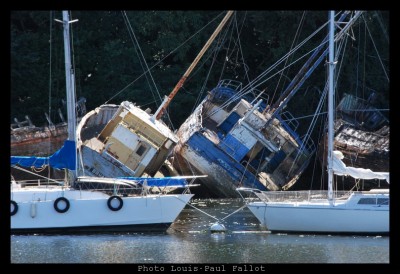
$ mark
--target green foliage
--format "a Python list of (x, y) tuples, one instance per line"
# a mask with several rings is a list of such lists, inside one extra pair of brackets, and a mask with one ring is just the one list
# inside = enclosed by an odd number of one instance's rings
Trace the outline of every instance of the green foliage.
[[(129, 31), (121, 11), (73, 11), (71, 19), (80, 19), (72, 24), (73, 46), (77, 91), (77, 97), (87, 97), (86, 109), (90, 110), (106, 102), (118, 104), (125, 99), (155, 111), (160, 104), (164, 95), (168, 95), (190, 65), (223, 17), (225, 13), (220, 11), (126, 11), (126, 16), (140, 47), (140, 51)], [(229, 78), (247, 83), (269, 67), (290, 50), (293, 44), (303, 40), (327, 20), (327, 11), (238, 11), (201, 60), (167, 109), (175, 129), (179, 127), (202, 97), (222, 79)], [(15, 117), (21, 120), (28, 114), (37, 126), (45, 123), (44, 113), (50, 110), (53, 122), (57, 122), (57, 108), (62, 107), (61, 100), (65, 98), (64, 48), (61, 24), (52, 19), (62, 19), (61, 12), (39, 11), (12, 11), (11, 16), (11, 49), (11, 123)], [(341, 68), (341, 75), (338, 82), (339, 95), (345, 92), (367, 97), (373, 89), (378, 93), (380, 107), (389, 109), (389, 84), (382, 69), (381, 61), (389, 74), (389, 43), (387, 34), (389, 13), (385, 11), (367, 11), (363, 16), (374, 39), (372, 43), (364, 23), (354, 26), (352, 32), (356, 40), (349, 40)], [(320, 95), (314, 87), (322, 90), (326, 79), (324, 66), (320, 66), (299, 91), (300, 95), (290, 106), (296, 116), (307, 115), (317, 102)], [(281, 80), (277, 77), (271, 79), (261, 87), (275, 100), (298, 71), (304, 61), (304, 58), (286, 70)], [(288, 65), (318, 45), (327, 32), (323, 31), (318, 36), (312, 39), (308, 45), (289, 60)], [(143, 57), (152, 75), (147, 72)], [(240, 32), (240, 43), (236, 40)], [(197, 35), (193, 35), (206, 25)]]

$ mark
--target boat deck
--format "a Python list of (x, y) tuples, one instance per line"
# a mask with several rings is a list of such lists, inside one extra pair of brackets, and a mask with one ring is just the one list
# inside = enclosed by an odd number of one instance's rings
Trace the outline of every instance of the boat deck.
[(104, 144), (95, 137), (93, 137), (85, 142), (85, 145), (93, 150), (98, 151), (96, 152), (101, 153), (104, 147)]

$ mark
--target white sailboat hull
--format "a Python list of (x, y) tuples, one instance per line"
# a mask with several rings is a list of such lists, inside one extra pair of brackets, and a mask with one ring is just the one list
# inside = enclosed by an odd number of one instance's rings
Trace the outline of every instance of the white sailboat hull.
[[(110, 196), (103, 193), (97, 192), (73, 190), (55, 191), (22, 191), (14, 191), (11, 199), (17, 203), (18, 208), (16, 213), (11, 216), (11, 231), (15, 233), (22, 232), (43, 232), (47, 233), (59, 231), (61, 232), (76, 231), (90, 232), (103, 231), (166, 231), (172, 222), (176, 219), (193, 195), (192, 194), (160, 195), (137, 196), (131, 197), (121, 197), (123, 205), (120, 209), (115, 211), (110, 209), (108, 202)], [(55, 202), (58, 197), (63, 197), (67, 199), (70, 205), (68, 210), (63, 213), (57, 212), (55, 208)], [(114, 208), (119, 206), (118, 200), (114, 199), (111, 204)], [(61, 209), (65, 209), (65, 202), (60, 202), (57, 206)]]
[(275, 232), (301, 232), (324, 233), (361, 233), (359, 234), (378, 233), (387, 234), (389, 231), (389, 205), (375, 206), (352, 207), (345, 203), (332, 206), (327, 203), (314, 204), (308, 203), (274, 203), (254, 202), (248, 204), (248, 207), (257, 218), (262, 225), (266, 226), (268, 230)]
[[(150, 231), (167, 230), (171, 223), (176, 219), (193, 195), (189, 194), (165, 194), (166, 189), (171, 189), (166, 185), (163, 189), (157, 188), (160, 194), (149, 194), (154, 186), (148, 185), (146, 179), (141, 183), (116, 178), (123, 176), (142, 176), (145, 172), (153, 176), (160, 168), (178, 140), (169, 128), (160, 120), (154, 120), (149, 113), (124, 100), (117, 109), (112, 105), (104, 105), (83, 117), (77, 132), (76, 128), (75, 83), (74, 68), (71, 56), (70, 23), (78, 20), (69, 20), (69, 13), (63, 10), (63, 19), (68, 122), (68, 137), (63, 148), (48, 157), (11, 157), (11, 166), (44, 168), (48, 165), (56, 169), (66, 169), (66, 182), (60, 182), (42, 176), (38, 177), (46, 180), (46, 186), (39, 179), (36, 186), (25, 180), (19, 184), (12, 177), (10, 212), (12, 233), (57, 232), (65, 233), (75, 231), (92, 232), (115, 231)], [(77, 149), (81, 152), (82, 145), (88, 145), (92, 152), (89, 156), (77, 157)], [(88, 178), (77, 178), (79, 171), (89, 170), (84, 175), (93, 175)], [(107, 183), (110, 188), (99, 187)], [(94, 159), (85, 161), (90, 155)], [(62, 187), (71, 185), (77, 188)], [(79, 169), (77, 159), (81, 160)], [(86, 186), (90, 190), (81, 190)], [(106, 154), (110, 158), (102, 158)], [(95, 156), (102, 160), (95, 160)], [(163, 185), (158, 181), (158, 186)], [(75, 138), (78, 132), (79, 138)]]
[(368, 169), (347, 167), (340, 161), (342, 157), (336, 158), (333, 150), (334, 130), (333, 124), (334, 118), (334, 71), (336, 63), (335, 52), (335, 12), (330, 10), (329, 35), (329, 81), (328, 86), (329, 90), (328, 97), (328, 148), (327, 152), (328, 190), (324, 196), (314, 191), (304, 192), (287, 192), (267, 193), (259, 191), (254, 192), (261, 202), (249, 202), (248, 207), (263, 225), (272, 231), (278, 232), (337, 233), (374, 234), (389, 234), (389, 190), (371, 190), (367, 192), (347, 192), (339, 194), (338, 190), (334, 193), (333, 175), (349, 176), (353, 178), (366, 180), (375, 179), (385, 179), (389, 183), (389, 172), (374, 172)]

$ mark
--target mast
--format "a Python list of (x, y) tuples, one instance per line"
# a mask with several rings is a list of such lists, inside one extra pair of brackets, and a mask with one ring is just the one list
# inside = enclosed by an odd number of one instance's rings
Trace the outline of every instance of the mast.
[(330, 11), (330, 16), (329, 47), (329, 84), (328, 89), (329, 87), (328, 98), (328, 155), (327, 153), (328, 159), (327, 158), (328, 166), (328, 199), (332, 204), (333, 198), (333, 136), (334, 108), (333, 110), (334, 104), (334, 83), (333, 81), (335, 64), (334, 61), (334, 11)]
[[(68, 120), (67, 118), (68, 128), (68, 140), (76, 142), (76, 116), (75, 112), (76, 108), (75, 106), (76, 102), (75, 97), (75, 82), (74, 71), (71, 60), (71, 46), (70, 37), (69, 24), (79, 20), (70, 21), (68, 11), (63, 11), (63, 26), (64, 42), (65, 62), (66, 84), (67, 106), (67, 112)], [(77, 161), (76, 148), (75, 151), (75, 168), (73, 173), (76, 177), (77, 171)], [(55, 20), (59, 22), (59, 20)]]
[(165, 98), (162, 104), (153, 116), (156, 120), (160, 119), (164, 113), (166, 109), (178, 91), (183, 85), (187, 78), (199, 61), (215, 38), (221, 30), (227, 21), (230, 17), (232, 15), (233, 11), (228, 11), (227, 13), (217, 28), (194, 60), (190, 66), (181, 78), (172, 91), (169, 95), (169, 96)]
[[(328, 53), (328, 49), (327, 47), (317, 59), (317, 56), (322, 50), (325, 43), (329, 38), (329, 33), (324, 39), (320, 45), (315, 49), (313, 53), (310, 57), (302, 67), (299, 72), (285, 89), (282, 94), (275, 103), (265, 109), (264, 113), (270, 110), (272, 114), (270, 119), (267, 122), (265, 126), (266, 128), (271, 122), (273, 117), (274, 117), (286, 106), (289, 101), (296, 93), (306, 80), (325, 57)], [(339, 24), (344, 24), (344, 27), (340, 30), (336, 36), (336, 40), (340, 39), (343, 35), (347, 33), (349, 29), (354, 23), (357, 19), (363, 13), (360, 11), (356, 11), (353, 17), (350, 18), (348, 22), (344, 22), (345, 18), (351, 13), (345, 10), (340, 17), (337, 22)]]

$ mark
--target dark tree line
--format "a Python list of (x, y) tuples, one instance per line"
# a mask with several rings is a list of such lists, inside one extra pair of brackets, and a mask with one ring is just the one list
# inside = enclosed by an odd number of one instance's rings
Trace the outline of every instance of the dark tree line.
[[(169, 94), (221, 20), (225, 13), (221, 11), (126, 11), (126, 18), (121, 11), (72, 11), (71, 19), (80, 19), (72, 25), (73, 50), (75, 67), (77, 98), (85, 96), (87, 109), (91, 110), (106, 102), (117, 104), (124, 100), (129, 100), (145, 108), (150, 107), (154, 113), (164, 96)], [(178, 128), (202, 97), (223, 78), (229, 78), (245, 82), (253, 79), (290, 50), (293, 41), (299, 43), (328, 19), (327, 11), (238, 11), (225, 32), (221, 33), (170, 105), (168, 111), (174, 128)], [(44, 113), (50, 113), (53, 122), (58, 122), (57, 108), (64, 108), (62, 101), (65, 97), (64, 51), (62, 25), (53, 20), (62, 18), (61, 12), (41, 11), (13, 11), (11, 15), (11, 53), (11, 123), (15, 117), (21, 120), (28, 114), (35, 125), (43, 125), (45, 121)], [(346, 46), (346, 57), (340, 67), (341, 72), (338, 84), (339, 95), (345, 92), (367, 98), (373, 90), (378, 94), (377, 108), (389, 109), (389, 83), (382, 68), (389, 74), (389, 11), (366, 11), (359, 23), (354, 25)], [(289, 104), (295, 116), (303, 116), (316, 102), (326, 80), (324, 65), (314, 72), (301, 88), (300, 95)], [(277, 98), (284, 88), (296, 74), (302, 63), (298, 62), (285, 72), (279, 82), (277, 76), (262, 87), (272, 100)], [(325, 35), (324, 30), (293, 57), (289, 63), (317, 46)], [(151, 75), (142, 73), (147, 69), (143, 57), (151, 71)], [(198, 35), (191, 36), (207, 25)], [(130, 24), (134, 32), (127, 31)], [(209, 73), (211, 64), (214, 69)], [(137, 39), (139, 48), (135, 43)]]

